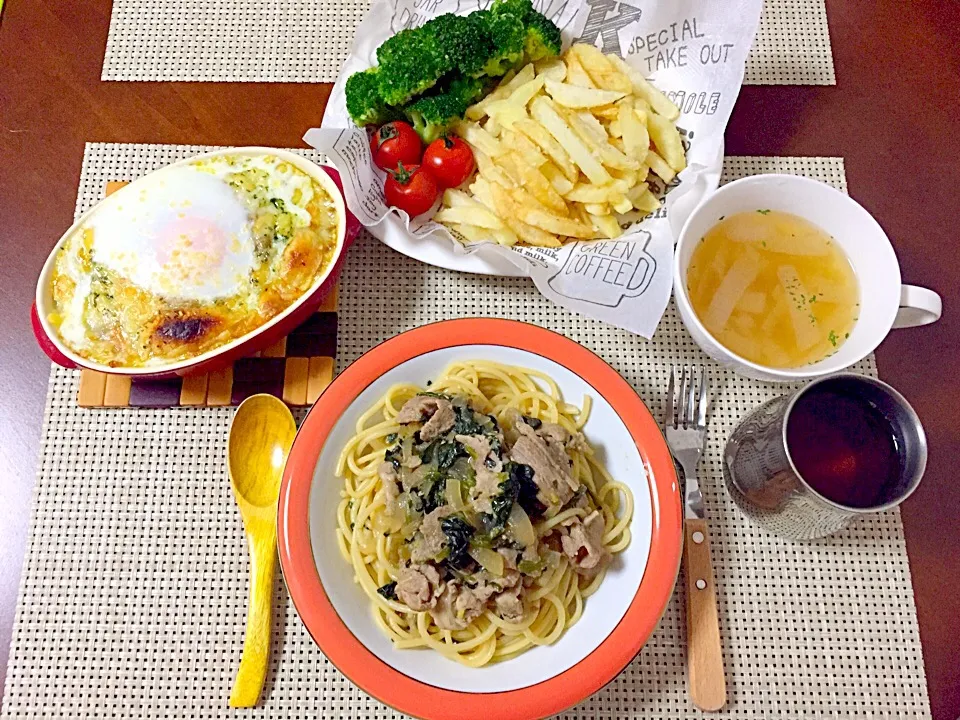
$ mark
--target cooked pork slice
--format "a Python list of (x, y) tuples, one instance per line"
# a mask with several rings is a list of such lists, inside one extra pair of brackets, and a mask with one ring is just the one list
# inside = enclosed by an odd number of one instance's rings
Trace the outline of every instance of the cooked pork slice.
[(483, 470), (489, 470), (495, 473), (502, 471), (502, 463), (496, 453), (492, 451), (490, 437), (478, 435), (456, 435), (455, 438), (471, 451), (472, 465), (478, 474)]
[(407, 567), (401, 570), (398, 576), (396, 590), (397, 597), (413, 611), (423, 611), (434, 607), (437, 602), (437, 596), (442, 589), (439, 573), (432, 565), (424, 564)]
[(518, 437), (510, 451), (510, 458), (515, 462), (528, 465), (534, 470), (533, 479), (538, 488), (537, 498), (546, 506), (561, 506), (568, 501), (579, 484), (571, 474), (570, 461), (562, 445), (548, 441), (534, 431), (531, 427), (520, 421), (516, 426)]
[(411, 548), (411, 560), (416, 563), (426, 562), (436, 557), (442, 550), (446, 541), (446, 537), (441, 528), (441, 520), (455, 511), (448, 504), (435, 509), (424, 517)]
[(515, 591), (502, 593), (495, 598), (494, 602), (496, 610), (501, 617), (508, 622), (516, 623), (523, 619), (523, 605), (519, 597), (520, 590), (518, 587)]
[(474, 508), (477, 512), (486, 513), (492, 512), (491, 499), (500, 492), (500, 475), (486, 468), (482, 468), (476, 474), (476, 484), (471, 492)]
[(573, 451), (583, 452), (586, 453), (589, 449), (585, 436), (580, 432), (577, 432), (570, 434), (566, 444), (566, 448)]
[(610, 556), (602, 544), (604, 521), (599, 511), (595, 510), (582, 520), (576, 518), (566, 529), (568, 534), (561, 536), (561, 544), (563, 552), (568, 556), (577, 572), (584, 575), (593, 575), (600, 569)]
[(456, 434), (455, 439), (465, 446), (470, 452), (472, 459), (472, 464), (476, 470), (478, 466), (483, 466), (491, 451), (490, 441), (487, 437), (479, 435), (468, 435)]
[(456, 440), (469, 449), (472, 458), (471, 463), (475, 473), (476, 483), (472, 491), (474, 509), (478, 512), (491, 512), (490, 499), (500, 492), (500, 474), (503, 468), (500, 458), (492, 451), (490, 439), (484, 436), (466, 435), (455, 435)]
[[(511, 548), (500, 548), (496, 551), (504, 558), (504, 563), (505, 567), (512, 570), (516, 570), (519, 551)], [(527, 550), (532, 548), (534, 555), (536, 555), (536, 544), (528, 546), (524, 551), (524, 559), (526, 559), (526, 554)]]
[(400, 509), (398, 501), (400, 490), (398, 485), (399, 477), (396, 469), (391, 462), (385, 461), (378, 466), (378, 475), (383, 485), (385, 496), (385, 504), (386, 512), (391, 515), (395, 515), (400, 512)]
[(400, 491), (397, 481), (397, 473), (391, 462), (383, 462), (378, 468), (378, 473), (383, 485), (385, 496), (385, 505), (387, 513), (391, 514), (395, 514), (400, 511), (398, 500)]
[(378, 467), (377, 471), (378, 475), (385, 485), (391, 483), (396, 484), (399, 480), (399, 476), (397, 471), (392, 462), (388, 461), (383, 461)]
[(471, 589), (461, 586), (458, 581), (452, 581), (447, 583), (437, 599), (437, 602), (431, 613), (437, 626), (447, 630), (458, 630), (463, 629), (483, 612), (484, 604), (474, 593)]
[(425, 442), (432, 441), (454, 427), (455, 417), (453, 406), (448, 399), (426, 396), (415, 396), (406, 402), (401, 409), (397, 417), (397, 422), (401, 424), (416, 422), (423, 422), (424, 426), (420, 430), (420, 439)]
[(535, 432), (549, 442), (565, 446), (570, 437), (570, 435), (566, 429), (559, 424), (548, 422), (543, 422), (539, 428)]
[(542, 437), (550, 443), (559, 445), (571, 450), (583, 452), (587, 450), (586, 440), (582, 433), (578, 432), (571, 432), (559, 424), (547, 422), (543, 422), (536, 432)]

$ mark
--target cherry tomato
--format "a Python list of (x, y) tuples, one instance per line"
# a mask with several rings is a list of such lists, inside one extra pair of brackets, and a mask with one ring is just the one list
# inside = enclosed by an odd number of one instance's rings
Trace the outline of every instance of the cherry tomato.
[(400, 162), (396, 171), (388, 173), (384, 188), (386, 201), (388, 205), (405, 211), (412, 218), (429, 210), (433, 205), (439, 193), (439, 189), (436, 180), (430, 172), (418, 165), (405, 166)]
[(470, 147), (459, 137), (449, 135), (436, 140), (428, 146), (423, 156), (422, 165), (431, 172), (443, 188), (457, 187), (470, 177), (475, 167), (475, 161)]
[(373, 161), (376, 166), (388, 172), (395, 170), (400, 163), (410, 166), (420, 162), (422, 150), (421, 139), (408, 123), (397, 121), (393, 121), (381, 126), (373, 135), (370, 142)]

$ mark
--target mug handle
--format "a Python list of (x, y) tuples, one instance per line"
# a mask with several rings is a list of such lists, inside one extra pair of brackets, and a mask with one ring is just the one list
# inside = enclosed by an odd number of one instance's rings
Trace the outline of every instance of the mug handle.
[(940, 318), (942, 311), (942, 298), (935, 292), (923, 287), (904, 284), (901, 288), (899, 307), (892, 328), (904, 328), (920, 326), (935, 322)]

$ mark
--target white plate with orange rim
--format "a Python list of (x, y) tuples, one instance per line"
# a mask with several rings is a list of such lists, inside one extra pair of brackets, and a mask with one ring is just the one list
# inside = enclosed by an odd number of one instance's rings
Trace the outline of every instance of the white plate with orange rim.
[[(509, 320), (472, 318), (440, 322), (405, 332), (375, 347), (342, 372), (317, 401), (300, 428), (285, 468), (278, 514), (279, 549), (284, 578), (301, 619), (324, 654), (358, 687), (397, 710), (431, 720), (488, 719), (494, 706), (500, 719), (523, 720), (551, 715), (579, 703), (614, 678), (641, 649), (665, 610), (677, 578), (681, 549), (681, 505), (675, 468), (657, 423), (632, 387), (598, 356), (569, 339), (539, 327)], [(534, 648), (512, 659), (479, 668), (468, 668), (431, 650), (397, 650), (375, 624), (367, 596), (353, 580), (353, 567), (343, 560), (334, 534), (342, 481), (334, 472), (341, 449), (354, 433), (358, 418), (398, 381), (424, 385), (453, 360), (482, 359), (527, 367), (551, 375), (568, 401), (578, 403), (588, 394), (594, 403), (583, 431), (614, 478), (629, 485), (635, 498), (631, 545), (618, 555), (596, 593), (587, 598), (582, 616), (555, 644)]]

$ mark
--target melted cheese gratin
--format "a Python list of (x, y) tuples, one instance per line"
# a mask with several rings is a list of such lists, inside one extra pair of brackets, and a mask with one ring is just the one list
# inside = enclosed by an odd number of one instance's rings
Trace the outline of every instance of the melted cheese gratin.
[(334, 202), (322, 185), (298, 168), (274, 156), (212, 156), (159, 174), (136, 192), (127, 191), (106, 204), (68, 238), (56, 257), (52, 279), (53, 312), (47, 317), (66, 345), (80, 356), (110, 367), (134, 367), (169, 364), (203, 354), (257, 329), (298, 300), (330, 265), (337, 246), (338, 214)]

